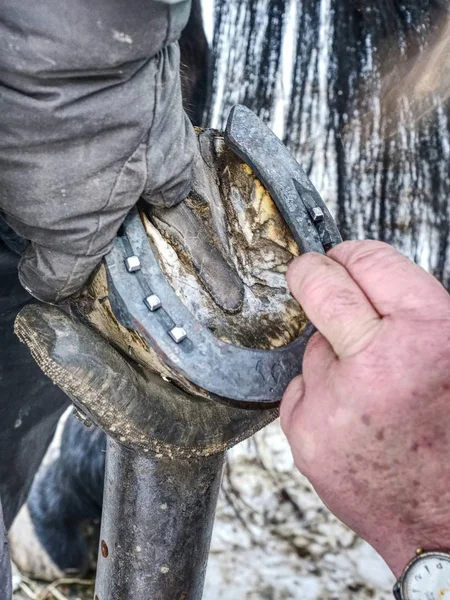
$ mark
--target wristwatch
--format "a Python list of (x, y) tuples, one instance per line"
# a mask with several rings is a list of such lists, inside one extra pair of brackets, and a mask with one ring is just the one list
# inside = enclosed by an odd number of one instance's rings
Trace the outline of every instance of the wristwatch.
[(404, 570), (394, 587), (393, 592), (396, 600), (450, 600), (450, 553), (441, 551), (425, 551), (418, 549), (417, 554), (409, 563)]

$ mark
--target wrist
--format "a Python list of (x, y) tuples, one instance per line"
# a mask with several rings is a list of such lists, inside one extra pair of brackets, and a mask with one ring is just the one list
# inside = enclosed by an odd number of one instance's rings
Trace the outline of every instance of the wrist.
[(401, 544), (390, 544), (388, 548), (383, 551), (378, 551), (393, 573), (396, 579), (400, 578), (408, 564), (420, 553), (426, 551), (436, 551), (449, 552), (450, 546), (450, 533), (446, 536), (435, 536), (434, 538), (427, 535), (418, 535), (415, 542), (409, 542)]
[(416, 554), (416, 552), (420, 545), (416, 545), (416, 546), (408, 544), (404, 545), (390, 544), (388, 548), (383, 550), (384, 551), (377, 550), (392, 572), (396, 579), (400, 578), (405, 568), (411, 560)]

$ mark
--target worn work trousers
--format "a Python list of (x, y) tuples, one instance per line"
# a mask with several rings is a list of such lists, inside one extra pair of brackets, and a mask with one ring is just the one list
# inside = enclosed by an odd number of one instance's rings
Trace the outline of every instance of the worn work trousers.
[(55, 431), (59, 419), (69, 403), (68, 399), (40, 370), (33, 360), (28, 350), (15, 335), (13, 330), (15, 318), (21, 308), (33, 300), (19, 283), (17, 272), (19, 256), (0, 241), (0, 500), (0, 600), (10, 600), (11, 592), (10, 567), (6, 533), (21, 506), (25, 502), (35, 474)]
[[(140, 197), (152, 204), (170, 205), (186, 197), (197, 146), (194, 132), (182, 110), (177, 40), (189, 17), (190, 0), (94, 0), (48, 0), (33, 3), (28, 0), (0, 0), (0, 131), (0, 292), (0, 600), (10, 600), (11, 592), (8, 551), (5, 533), (27, 496), (35, 474), (54, 433), (58, 420), (68, 403), (67, 397), (40, 372), (28, 351), (13, 334), (15, 315), (32, 299), (18, 282), (18, 267), (24, 284), (39, 298), (56, 302), (77, 290), (110, 247), (123, 218)], [(4, 220), (30, 244), (16, 253), (5, 235)]]

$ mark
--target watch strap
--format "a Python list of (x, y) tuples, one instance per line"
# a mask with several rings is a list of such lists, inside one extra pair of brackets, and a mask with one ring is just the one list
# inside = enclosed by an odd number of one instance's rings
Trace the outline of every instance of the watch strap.
[(397, 581), (394, 586), (393, 589), (393, 593), (396, 600), (402, 600), (401, 590), (399, 582)]

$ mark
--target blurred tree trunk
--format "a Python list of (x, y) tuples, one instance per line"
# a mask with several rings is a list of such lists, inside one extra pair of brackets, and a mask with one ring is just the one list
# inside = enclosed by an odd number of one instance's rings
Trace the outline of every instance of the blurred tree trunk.
[[(450, 69), (444, 62), (450, 51), (450, 2), (442, 0), (215, 0), (215, 27), (213, 47), (215, 67), (209, 119), (215, 125), (222, 125), (230, 106), (236, 102), (244, 103), (274, 125), (277, 132), (295, 154), (333, 210), (345, 239), (367, 237), (388, 241), (432, 272), (450, 288), (450, 167), (450, 124), (449, 115)], [(439, 41), (446, 35), (448, 44), (441, 52), (441, 62), (434, 60)]]

